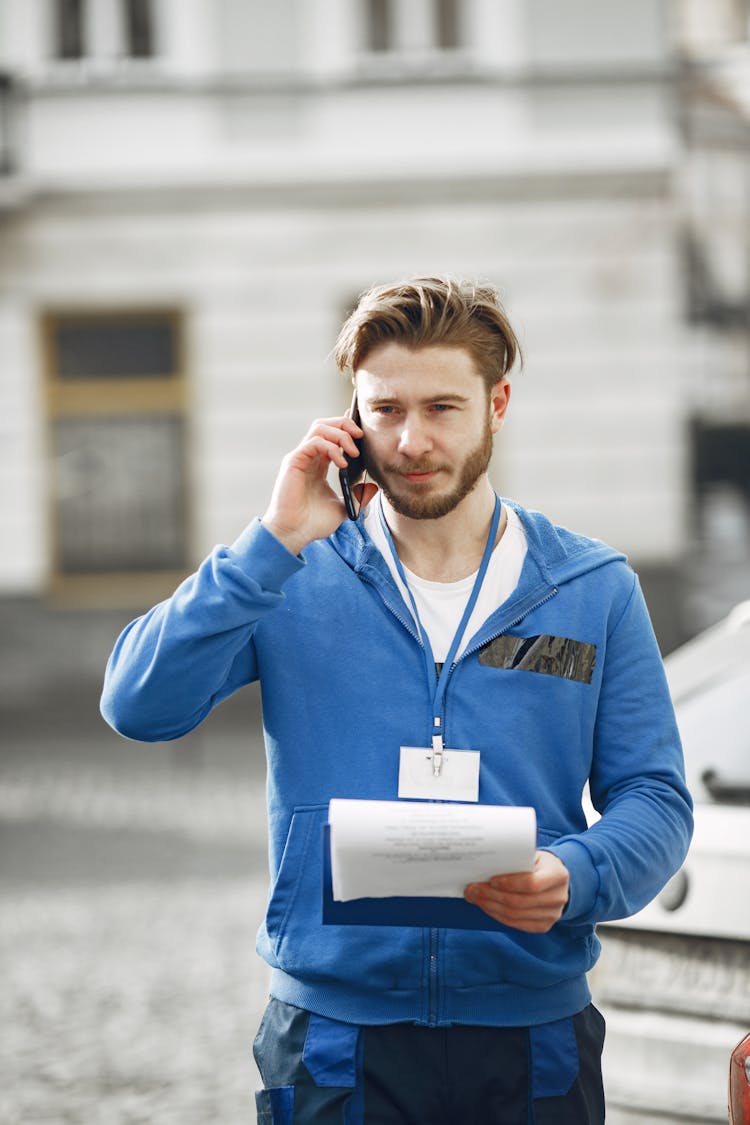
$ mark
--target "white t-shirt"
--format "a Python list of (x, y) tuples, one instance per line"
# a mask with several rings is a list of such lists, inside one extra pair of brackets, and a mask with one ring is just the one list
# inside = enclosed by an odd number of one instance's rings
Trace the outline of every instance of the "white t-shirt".
[[(513, 509), (506, 505), (507, 526), (493, 553), (475, 606), (456, 654), (460, 655), (468, 642), (488, 617), (507, 600), (517, 586), (527, 549), (527, 540), (521, 521)], [(415, 601), (422, 625), (428, 636), (435, 661), (441, 664), (445, 661), (476, 579), (476, 572), (459, 581), (447, 583), (428, 581), (403, 568)], [(378, 496), (365, 509), (365, 529), (382, 554), (401, 592), (407, 606), (411, 608), (411, 601), (396, 567), (380, 518)]]

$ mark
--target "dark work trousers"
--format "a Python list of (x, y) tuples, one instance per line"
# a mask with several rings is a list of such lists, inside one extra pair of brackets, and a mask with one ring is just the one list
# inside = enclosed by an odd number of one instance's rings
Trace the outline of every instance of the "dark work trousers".
[(255, 1095), (259, 1125), (581, 1125), (602, 1125), (605, 1112), (600, 1063), (604, 1037), (604, 1019), (592, 1004), (573, 1017), (531, 1027), (509, 1028), (458, 1025), (436, 1028), (404, 1023), (361, 1027), (318, 1016), (272, 998), (265, 1013), (253, 1049), (265, 1088)]

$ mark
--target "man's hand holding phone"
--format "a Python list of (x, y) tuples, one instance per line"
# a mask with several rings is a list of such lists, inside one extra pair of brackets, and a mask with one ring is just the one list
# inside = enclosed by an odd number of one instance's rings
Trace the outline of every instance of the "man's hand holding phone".
[[(341, 496), (334, 491), (328, 482), (329, 466), (334, 465), (342, 474), (348, 470), (350, 461), (358, 461), (360, 453), (357, 443), (364, 435), (351, 410), (344, 417), (316, 420), (301, 443), (283, 459), (268, 508), (262, 519), (263, 524), (293, 553), (297, 554), (313, 540), (328, 537), (349, 514)], [(378, 490), (374, 483), (356, 484), (347, 479), (348, 486), (360, 506), (364, 506)]]

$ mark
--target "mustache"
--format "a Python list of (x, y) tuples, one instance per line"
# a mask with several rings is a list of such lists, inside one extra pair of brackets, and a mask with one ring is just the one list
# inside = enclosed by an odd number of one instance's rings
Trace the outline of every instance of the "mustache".
[(448, 467), (440, 463), (401, 462), (397, 464), (388, 464), (384, 465), (385, 471), (404, 475), (416, 473), (428, 473), (443, 470)]

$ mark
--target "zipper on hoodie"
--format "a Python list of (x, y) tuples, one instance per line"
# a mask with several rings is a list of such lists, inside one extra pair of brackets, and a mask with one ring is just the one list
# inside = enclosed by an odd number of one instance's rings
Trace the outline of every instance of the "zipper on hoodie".
[(384, 595), (375, 581), (363, 571), (358, 571), (358, 576), (362, 581), (373, 587), (378, 594), (382, 603), (395, 618), (417, 642), (423, 650), (424, 646), (421, 637), (414, 625), (413, 619), (410, 614), (408, 619), (401, 615), (398, 611)]
[[(436, 1027), (438, 1023), (439, 991), (439, 967), (438, 963), (439, 941), (439, 928), (429, 928), (428, 976), (428, 1003), (427, 1026)], [(424, 646), (421, 638), (413, 626), (413, 621), (407, 622), (388, 601), (383, 598), (383, 602), (396, 619), (418, 643), (423, 650)], [(433, 716), (433, 725), (432, 742), (435, 752), (439, 747), (442, 752), (442, 735), (435, 732), (442, 729), (443, 717)], [(362, 575), (363, 580), (369, 581)]]
[[(428, 976), (427, 986), (428, 996), (427, 1026), (436, 1027), (438, 1023), (439, 993), (439, 928), (429, 928)], [(421, 637), (415, 629), (412, 619), (407, 622), (387, 600), (381, 596), (381, 599), (391, 613), (424, 650), (424, 645)], [(433, 716), (432, 744), (435, 751), (442, 748), (442, 734), (437, 732), (442, 730), (443, 721), (442, 716)], [(359, 574), (362, 579), (375, 586), (365, 575)]]
[(428, 1027), (436, 1027), (438, 1023), (439, 983), (438, 949), (439, 941), (439, 929), (431, 927), (429, 942), (429, 964), (428, 987)]

